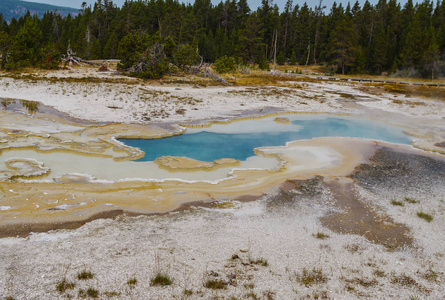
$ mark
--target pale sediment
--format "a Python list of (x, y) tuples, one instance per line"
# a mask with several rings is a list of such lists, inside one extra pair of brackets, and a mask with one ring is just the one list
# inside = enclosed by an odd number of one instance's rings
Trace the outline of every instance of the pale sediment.
[[(257, 155), (246, 161), (222, 160), (207, 163), (184, 158), (163, 157), (153, 162), (133, 162), (144, 155), (142, 151), (119, 142), (118, 138), (132, 138), (155, 139), (184, 133), (186, 128), (168, 123), (145, 125), (127, 123), (139, 120), (139, 115), (130, 117), (127, 110), (112, 109), (99, 118), (95, 115), (85, 115), (97, 121), (126, 120), (127, 124), (89, 125), (68, 120), (56, 114), (36, 111), (1, 110), (0, 145), (0, 163), (5, 162), (5, 167), (0, 167), (1, 183), (0, 206), (9, 208), (1, 215), (0, 224), (21, 224), (30, 219), (37, 223), (44, 222), (49, 215), (57, 222), (63, 222), (85, 220), (98, 213), (119, 210), (136, 213), (160, 213), (173, 210), (188, 202), (221, 199), (235, 199), (244, 195), (261, 196), (288, 179), (306, 179), (316, 175), (327, 176), (346, 176), (372, 155), (378, 142), (345, 138), (323, 138), (289, 143), (286, 147), (261, 148), (254, 151)], [(339, 114), (355, 111), (357, 104), (353, 106), (339, 95), (339, 89), (357, 93), (357, 100), (364, 93), (350, 85), (341, 86), (311, 83), (295, 95), (282, 99), (269, 98), (277, 107), (266, 106), (256, 107), (252, 104), (240, 110), (236, 115), (242, 119), (249, 119), (245, 112), (250, 110), (255, 112), (253, 117), (258, 118), (267, 111), (276, 111), (276, 126), (294, 126), (277, 105), (289, 105), (300, 113), (313, 113), (317, 110)], [(165, 88), (158, 86), (152, 90), (136, 87), (138, 91), (156, 98), (162, 107), (162, 102), (176, 99), (176, 93), (186, 93), (197, 97), (187, 105), (195, 108), (199, 106), (204, 114), (211, 108), (220, 115), (214, 117), (233, 116), (234, 110), (229, 113), (225, 108), (229, 99), (238, 103), (262, 97), (255, 89), (233, 88), (213, 88), (197, 91), (188, 88), (178, 91), (172, 87)], [(444, 137), (425, 128), (410, 127), (407, 118), (386, 118), (372, 108), (367, 110), (370, 118), (403, 125), (418, 136), (413, 144), (420, 148), (440, 151), (432, 144)], [(199, 119), (198, 115), (187, 118), (166, 114), (168, 120), (189, 123), (189, 128), (219, 124), (231, 124), (233, 119), (225, 117), (221, 120)], [(14, 161), (16, 155), (21, 156), (20, 160), (31, 158), (35, 161), (33, 169), (25, 172), (13, 171), (8, 167), (8, 162)], [(55, 103), (52, 95), (43, 101), (77, 114), (68, 100)], [(100, 95), (93, 104), (119, 107)], [(22, 92), (30, 100), (34, 100), (33, 87), (24, 85)], [(93, 105), (90, 95), (73, 95), (73, 99), (85, 101)], [(2, 78), (10, 84), (20, 85), (22, 81)], [(442, 126), (439, 119), (433, 119), (431, 124), (437, 128)], [(323, 93), (330, 94), (332, 101), (321, 99)], [(302, 103), (301, 95), (305, 95), (305, 101), (311, 101), (311, 107)], [(384, 96), (376, 96), (374, 102), (385, 102)], [(208, 95), (214, 95), (213, 103), (206, 103)], [(8, 91), (0, 91), (0, 95), (9, 96)], [(209, 104), (219, 105), (217, 110)], [(31, 175), (33, 180), (24, 180)], [(115, 84), (117, 90), (123, 87)], [(368, 99), (363, 104), (370, 105)]]
[[(0, 183), (0, 236), (27, 236), (27, 238), (0, 238), (0, 294), (20, 299), (36, 298), (41, 299), (73, 298), (92, 286), (104, 297), (112, 295), (127, 299), (184, 298), (186, 292), (207, 300), (216, 297), (284, 299), (306, 298), (367, 299), (409, 298), (442, 299), (444, 288), (444, 218), (443, 155), (430, 146), (444, 141), (443, 102), (421, 99), (426, 104), (412, 109), (411, 97), (394, 103), (391, 96), (367, 86), (365, 91), (352, 85), (310, 83), (299, 86), (287, 82), (285, 97), (261, 96), (270, 88), (214, 88), (202, 89), (166, 87), (159, 86), (141, 89), (138, 82), (127, 90), (127, 85), (88, 84), (88, 89), (80, 83), (33, 84), (0, 77), (0, 82), (11, 84), (11, 89), (0, 88), (0, 95), (16, 93), (30, 100), (37, 98), (75, 115), (108, 122), (139, 122), (148, 117), (174, 123), (212, 124), (212, 118), (229, 125), (233, 117), (250, 117), (250, 111), (257, 117), (265, 113), (285, 111), (339, 113), (359, 113), (364, 117), (403, 127), (415, 138), (414, 147), (349, 138), (325, 138), (290, 143), (285, 147), (257, 149), (254, 160), (239, 165), (207, 170), (169, 170), (130, 160), (141, 157), (142, 152), (119, 143), (118, 137), (151, 138), (182, 133), (184, 129), (167, 123), (147, 126), (132, 124), (110, 124), (102, 126), (67, 121), (54, 115), (0, 110), (0, 169), (12, 171), (2, 162), (20, 153), (26, 158), (36, 157), (36, 165), (50, 169), (47, 174), (35, 175), (30, 180), (7, 175), (8, 180)], [(150, 279), (160, 270), (167, 273), (175, 282), (168, 288), (150, 286)], [(228, 284), (224, 290), (213, 290), (202, 285), (208, 280), (218, 280)], [(76, 280), (76, 275), (87, 267), (94, 275), (93, 281)], [(63, 280), (77, 284), (74, 289), (61, 293), (56, 289)], [(188, 105), (176, 102), (180, 93), (197, 96)], [(305, 284), (302, 279), (306, 275), (319, 275), (322, 281)], [(435, 218), (430, 223), (417, 216), (420, 211)], [(145, 169), (160, 177), (148, 179), (140, 169)], [(137, 285), (129, 286), (129, 278), (137, 278)], [(67, 89), (67, 95), (62, 95), (60, 88)]]

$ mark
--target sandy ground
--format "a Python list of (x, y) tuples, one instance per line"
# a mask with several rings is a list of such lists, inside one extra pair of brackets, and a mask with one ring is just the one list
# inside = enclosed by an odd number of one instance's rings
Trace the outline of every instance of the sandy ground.
[[(316, 171), (300, 178), (295, 174), (274, 180), (260, 193), (265, 195), (253, 202), (228, 201), (226, 196), (206, 198), (196, 195), (183, 196), (189, 201), (204, 200), (215, 203), (208, 208), (200, 207), (164, 215), (131, 217), (121, 215), (115, 219), (97, 219), (79, 228), (36, 233), (24, 238), (0, 238), (0, 296), (18, 299), (51, 299), (84, 298), (97, 292), (100, 299), (324, 299), (443, 299), (445, 295), (445, 229), (444, 213), (445, 209), (445, 168), (440, 153), (443, 148), (433, 144), (445, 141), (444, 100), (385, 93), (377, 87), (348, 83), (286, 81), (282, 86), (264, 87), (219, 86), (205, 88), (201, 85), (181, 84), (150, 85), (136, 80), (114, 82), (82, 82), (73, 78), (105, 78), (116, 80), (115, 76), (98, 74), (90, 69), (82, 72), (62, 71), (45, 74), (47, 78), (66, 77), (70, 80), (41, 80), (0, 77), (0, 98), (38, 101), (72, 117), (94, 122), (114, 122), (146, 124), (150, 122), (160, 122), (151, 134), (163, 134), (179, 129), (169, 124), (182, 123), (206, 123), (210, 120), (262, 115), (275, 112), (349, 113), (403, 127), (418, 138), (414, 144), (429, 151), (425, 152), (405, 147), (396, 147), (396, 156), (373, 156), (375, 148), (361, 146), (369, 159), (350, 160), (348, 167), (310, 180)], [(64, 143), (72, 151), (97, 151), (117, 128), (90, 126), (66, 120), (66, 115), (27, 119), (27, 112), (18, 117), (11, 112), (2, 111), (2, 146), (14, 142), (18, 148), (49, 138), (53, 141), (45, 146)], [(164, 287), (152, 285), (151, 281), (158, 272), (169, 275), (173, 283)], [(385, 240), (386, 228), (396, 228), (402, 237), (392, 244)], [(148, 133), (138, 125), (120, 125), (136, 136)], [(1, 187), (0, 201), (11, 201), (10, 183)], [(365, 215), (372, 216), (375, 222), (372, 228), (353, 226), (351, 222), (366, 223)], [(339, 213), (351, 229), (339, 227), (340, 221), (333, 221)], [(84, 270), (93, 274), (91, 279), (82, 280), (77, 277)], [(17, 185), (12, 191), (25, 191), (28, 183), (11, 183)], [(429, 223), (417, 215), (421, 212), (434, 217)], [(2, 217), (8, 212), (10, 204), (0, 204)], [(279, 186), (287, 179), (300, 179)], [(359, 167), (360, 163), (370, 164), (371, 168)], [(102, 147), (107, 155), (112, 150)], [(210, 288), (211, 283), (223, 288)], [(345, 174), (354, 173), (353, 180)], [(96, 134), (96, 141), (88, 140)]]

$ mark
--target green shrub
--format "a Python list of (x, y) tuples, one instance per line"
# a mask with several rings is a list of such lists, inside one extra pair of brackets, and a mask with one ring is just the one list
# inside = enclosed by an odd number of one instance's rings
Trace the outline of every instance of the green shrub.
[(267, 60), (263, 57), (259, 60), (258, 65), (259, 69), (267, 71), (270, 71), (270, 66)]
[(220, 58), (216, 60), (215, 65), (216, 71), (221, 74), (225, 73), (234, 72), (236, 71), (237, 67), (237, 65), (235, 60), (233, 57), (229, 57), (225, 55), (226, 56), (220, 57)]

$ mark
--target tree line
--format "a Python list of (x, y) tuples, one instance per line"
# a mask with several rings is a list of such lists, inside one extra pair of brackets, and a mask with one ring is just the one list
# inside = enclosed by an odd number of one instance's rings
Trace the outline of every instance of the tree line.
[(443, 63), (445, 52), (445, 2), (428, 0), (415, 4), (410, 0), (403, 6), (395, 0), (381, 0), (373, 6), (367, 1), (361, 6), (358, 1), (345, 7), (335, 3), (329, 8), (319, 5), (314, 7), (294, 5), (292, 0), (288, 0), (282, 12), (272, 0), (263, 0), (257, 11), (250, 10), (246, 0), (227, 0), (214, 6), (210, 0), (195, 0), (193, 4), (187, 4), (174, 0), (150, 0), (126, 1), (122, 7), (118, 7), (108, 0), (98, 0), (93, 6), (83, 5), (79, 16), (62, 18), (57, 12), (48, 12), (40, 19), (29, 14), (7, 23), (0, 14), (0, 68), (8, 70), (29, 67), (56, 68), (60, 62), (62, 53), (66, 53), (68, 46), (79, 56), (86, 59), (121, 59), (121, 70), (134, 70), (143, 60), (161, 62), (159, 68), (149, 69), (145, 77), (160, 77), (170, 65), (180, 69), (200, 61), (214, 63), (223, 59), (242, 65), (258, 64), (265, 69), (275, 59), (278, 64), (325, 64), (334, 72), (346, 74), (367, 74), (396, 73), (434, 78), (445, 72)]

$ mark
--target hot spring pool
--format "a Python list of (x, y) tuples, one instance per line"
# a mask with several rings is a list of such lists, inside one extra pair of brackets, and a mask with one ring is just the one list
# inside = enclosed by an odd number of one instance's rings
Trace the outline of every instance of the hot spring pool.
[(227, 124), (214, 124), (209, 127), (201, 128), (190, 128), (182, 135), (159, 139), (119, 139), (126, 145), (139, 148), (146, 153), (139, 161), (152, 161), (161, 156), (175, 156), (192, 158), (197, 160), (210, 162), (223, 158), (233, 158), (243, 161), (254, 155), (254, 149), (259, 147), (284, 146), (287, 142), (322, 137), (351, 137), (376, 140), (402, 144), (411, 144), (411, 138), (398, 127), (392, 127), (376, 121), (365, 120), (352, 117), (342, 117), (327, 115), (285, 115), (284, 117), (290, 120), (290, 124), (283, 124), (274, 121), (276, 116), (259, 119), (237, 121)]

